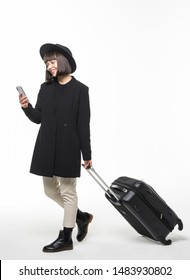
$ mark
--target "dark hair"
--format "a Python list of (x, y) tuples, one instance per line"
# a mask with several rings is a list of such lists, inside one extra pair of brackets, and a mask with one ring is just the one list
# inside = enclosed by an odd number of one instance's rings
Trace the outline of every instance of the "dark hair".
[[(47, 63), (47, 61), (53, 60), (57, 60), (57, 76), (61, 76), (63, 75), (70, 74), (72, 71), (71, 67), (67, 59), (63, 54), (56, 52), (50, 52), (46, 54), (45, 54), (43, 59), (45, 64)], [(46, 68), (46, 73), (45, 78), (47, 82), (51, 82), (54, 78), (48, 70)]]

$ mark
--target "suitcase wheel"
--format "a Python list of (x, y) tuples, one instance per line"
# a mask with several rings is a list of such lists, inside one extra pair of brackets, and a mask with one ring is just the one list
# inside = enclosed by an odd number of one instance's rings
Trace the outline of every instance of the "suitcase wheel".
[(171, 245), (172, 241), (173, 240), (168, 239), (170, 240), (167, 240), (163, 237), (162, 236), (159, 240), (162, 244), (167, 245)]
[(177, 221), (178, 226), (178, 230), (180, 230), (180, 232), (183, 228), (183, 224), (181, 220), (179, 218)]

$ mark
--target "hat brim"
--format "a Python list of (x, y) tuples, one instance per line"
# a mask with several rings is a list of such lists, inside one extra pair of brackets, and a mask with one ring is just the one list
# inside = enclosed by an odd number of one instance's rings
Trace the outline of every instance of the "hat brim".
[(45, 54), (51, 52), (57, 52), (63, 54), (67, 59), (71, 67), (72, 71), (72, 74), (76, 69), (76, 63), (74, 59), (70, 53), (68, 52), (66, 47), (56, 44), (53, 44), (47, 43), (49, 44), (45, 44), (41, 46), (40, 50), (40, 54), (43, 60)]

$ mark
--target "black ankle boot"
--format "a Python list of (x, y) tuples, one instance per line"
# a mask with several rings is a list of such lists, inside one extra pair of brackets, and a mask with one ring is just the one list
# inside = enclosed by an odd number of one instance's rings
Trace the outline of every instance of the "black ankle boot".
[(71, 234), (72, 236), (72, 228), (64, 228), (64, 230), (60, 230), (58, 238), (52, 243), (48, 245), (43, 248), (43, 252), (49, 252), (47, 253), (56, 252), (67, 250), (72, 250), (73, 248), (73, 244)]
[(93, 217), (93, 215), (86, 212), (83, 212), (78, 209), (77, 213), (76, 224), (77, 222), (78, 230), (77, 239), (79, 242), (83, 240), (86, 237), (88, 230), (89, 223), (92, 221)]

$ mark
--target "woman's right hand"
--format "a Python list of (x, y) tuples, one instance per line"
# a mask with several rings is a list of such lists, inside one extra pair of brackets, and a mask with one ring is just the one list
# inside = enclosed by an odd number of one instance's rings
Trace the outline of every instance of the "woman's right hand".
[(22, 108), (27, 108), (29, 103), (29, 101), (27, 97), (27, 96), (20, 94), (19, 97), (19, 101)]

